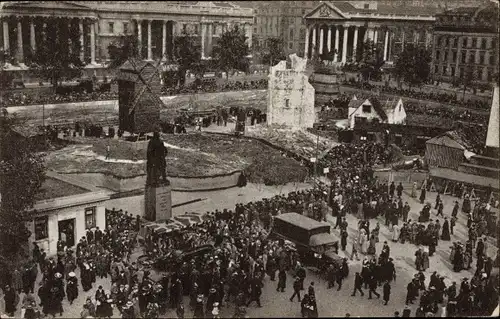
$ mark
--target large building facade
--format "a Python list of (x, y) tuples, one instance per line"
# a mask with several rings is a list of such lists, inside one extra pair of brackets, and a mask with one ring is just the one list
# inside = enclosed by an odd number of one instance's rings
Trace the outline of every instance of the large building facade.
[(499, 28), (498, 17), (499, 11), (498, 6), (490, 3), (479, 7), (464, 7), (446, 11), (436, 16), (437, 21), (434, 30), (432, 54), (432, 64), (431, 71), (435, 80), (456, 81), (461, 78), (470, 77), (480, 82), (491, 82), (494, 75), (498, 73), (499, 65), (498, 57), (499, 51)]
[(82, 45), (81, 58), (92, 67), (97, 67), (108, 60), (108, 46), (124, 35), (137, 35), (141, 57), (150, 60), (171, 55), (173, 51), (174, 38), (184, 33), (189, 34), (197, 39), (201, 45), (203, 58), (210, 57), (217, 40), (224, 31), (235, 26), (245, 30), (249, 45), (252, 46), (253, 18), (253, 9), (241, 7), (229, 2), (172, 1), (170, 2), (118, 1), (18, 1), (2, 3), (0, 14), (2, 31), (0, 44), (5, 52), (15, 57), (20, 68), (24, 68), (27, 53), (36, 48), (37, 42), (40, 42), (48, 23), (54, 19), (64, 20), (69, 29), (78, 28)]
[(334, 62), (344, 63), (357, 61), (360, 57), (360, 49), (366, 40), (371, 40), (380, 47), (385, 61), (393, 62), (408, 43), (413, 43), (417, 45), (424, 45), (430, 48), (432, 44), (432, 30), (436, 13), (443, 10), (433, 7), (401, 7), (381, 4), (376, 1), (324, 1), (305, 15), (305, 19), (307, 27), (304, 48), (304, 55), (311, 58), (315, 53), (322, 54), (335, 51)]
[(267, 38), (279, 38), (283, 40), (284, 46), (284, 50), (287, 55), (295, 53), (303, 57), (303, 50), (305, 39), (306, 23), (305, 25), (304, 15), (313, 8), (318, 5), (321, 1), (246, 1), (247, 5), (252, 6), (255, 11), (254, 23), (253, 27), (254, 45), (255, 49), (261, 49), (266, 47)]

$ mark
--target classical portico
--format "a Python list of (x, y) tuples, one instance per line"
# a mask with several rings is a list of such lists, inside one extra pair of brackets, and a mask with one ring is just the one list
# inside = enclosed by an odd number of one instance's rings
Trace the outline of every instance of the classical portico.
[(215, 2), (202, 2), (195, 4), (185, 4), (155, 1), (150, 2), (132, 1), (102, 2), (85, 1), (80, 2), (48, 1), (44, 2), (15, 2), (3, 4), (1, 14), (0, 46), (22, 67), (46, 32), (57, 20), (57, 27), (76, 28), (80, 34), (79, 40), (82, 45), (80, 57), (88, 66), (98, 66), (109, 60), (108, 48), (110, 44), (116, 43), (125, 34), (137, 36), (140, 57), (147, 60), (156, 60), (162, 58), (171, 58), (175, 50), (175, 37), (185, 34), (196, 39), (202, 48), (202, 57), (206, 59), (211, 57), (213, 48), (224, 31), (236, 26), (244, 30), (249, 46), (252, 46), (253, 10), (235, 5), (229, 6)]
[(66, 26), (68, 30), (74, 27), (79, 29), (81, 35), (79, 40), (81, 44), (81, 49), (80, 56), (82, 60), (92, 64), (96, 64), (96, 53), (95, 49), (96, 43), (96, 24), (98, 20), (96, 13), (88, 7), (72, 3), (58, 2), (52, 2), (48, 4), (42, 3), (32, 3), (24, 2), (22, 3), (5, 3), (0, 14), (2, 33), (1, 31), (2, 39), (0, 45), (9, 56), (13, 57), (20, 66), (24, 66), (26, 58), (35, 52), (37, 44), (50, 29), (54, 24)]
[(388, 11), (388, 8), (371, 1), (370, 7), (358, 8), (358, 2), (346, 2), (338, 3), (324, 2), (320, 4), (305, 16), (307, 26), (304, 52), (304, 56), (311, 58), (316, 54), (320, 56), (332, 53), (334, 62), (344, 63), (360, 61), (364, 42), (371, 41), (379, 47), (385, 61), (390, 63), (403, 49), (405, 44), (412, 43), (419, 45), (431, 46), (432, 24), (435, 18), (430, 15), (413, 14), (410, 9), (406, 14), (396, 14)]

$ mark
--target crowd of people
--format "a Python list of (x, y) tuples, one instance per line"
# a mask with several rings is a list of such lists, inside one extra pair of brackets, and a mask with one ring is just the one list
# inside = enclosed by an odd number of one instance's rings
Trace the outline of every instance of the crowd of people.
[[(5, 107), (29, 105), (55, 104), (62, 103), (69, 103), (95, 101), (110, 100), (114, 100), (118, 98), (118, 93), (113, 91), (107, 92), (100, 92), (96, 91), (90, 92), (73, 92), (66, 94), (40, 93), (26, 92), (16, 92), (14, 91), (3, 94), (0, 100), (0, 107)], [(234, 91), (258, 89), (267, 89), (267, 79), (252, 81), (230, 81), (223, 84), (213, 85), (193, 85), (189, 84), (176, 88), (171, 88), (163, 87), (161, 93), (164, 95), (174, 95), (198, 93), (224, 92), (229, 91)]]
[(468, 99), (464, 100), (455, 93), (439, 92), (435, 92), (431, 90), (426, 90), (418, 91), (407, 89), (400, 89), (396, 87), (381, 85), (375, 85), (353, 81), (344, 81), (343, 84), (360, 88), (367, 90), (380, 91), (378, 92), (394, 95), (407, 97), (422, 100), (429, 100), (442, 103), (467, 107), (482, 110), (487, 110), (490, 108), (490, 104), (487, 99)]
[[(273, 226), (273, 216), (288, 212), (296, 212), (318, 220), (326, 220), (327, 213), (337, 217), (335, 228), (340, 228), (340, 250), (346, 252), (347, 240), (352, 239), (352, 251), (350, 259), (359, 258), (359, 253), (364, 255), (362, 270), (351, 275), (354, 285), (353, 295), (368, 288), (368, 299), (381, 296), (377, 289), (382, 286), (382, 299), (385, 306), (390, 302), (391, 286), (397, 276), (389, 244), (385, 240), (379, 255), (376, 248), (382, 226), (375, 218), (379, 216), (385, 217), (385, 224), (392, 232), (392, 241), (417, 246), (415, 265), (418, 273), (408, 285), (407, 304), (412, 304), (420, 295), (419, 315), (437, 312), (438, 305), (443, 305), (449, 315), (482, 314), (490, 310), (498, 296), (498, 283), (492, 280), (492, 258), (487, 253), (483, 220), (489, 207), (480, 203), (473, 205), (464, 198), (462, 213), (454, 208), (450, 216), (455, 223), (468, 214), (469, 239), (464, 250), (458, 242), (451, 251), (450, 259), (457, 272), (472, 265), (473, 255), (465, 262), (463, 257), (475, 249), (476, 271), (469, 285), (465, 280), (459, 289), (453, 284), (446, 286), (443, 277), (432, 274), (430, 283), (426, 288), (424, 271), (429, 268), (429, 264), (439, 240), (450, 241), (454, 223), (443, 217), (442, 199), (436, 199), (437, 216), (428, 217), (435, 212), (430, 204), (425, 205), (427, 219), (412, 221), (409, 217), (409, 205), (402, 200), (403, 185), (381, 182), (373, 175), (372, 166), (388, 160), (384, 147), (376, 144), (340, 145), (332, 149), (323, 160), (336, 169), (329, 174), (331, 185), (318, 184), (314, 189), (295, 192), (245, 204), (237, 204), (234, 210), (226, 209), (209, 213), (196, 224), (172, 233), (146, 233), (142, 241), (135, 240), (141, 227), (141, 220), (121, 211), (108, 211), (105, 231), (91, 230), (78, 242), (74, 255), (71, 249), (65, 249), (63, 241), (58, 243), (59, 251), (57, 258), (47, 258), (43, 249), (33, 249), (33, 262), (12, 275), (12, 284), (4, 290), (6, 312), (12, 316), (18, 305), (18, 292), (24, 290), (25, 294), (22, 304), (25, 318), (36, 318), (37, 311), (49, 315), (64, 315), (61, 301), (66, 297), (71, 304), (79, 295), (79, 283), (85, 292), (93, 288), (98, 277), (110, 279), (110, 288), (99, 286), (93, 298), (88, 298), (81, 312), (81, 318), (91, 317), (110, 318), (116, 309), (123, 318), (157, 318), (169, 311), (175, 311), (179, 318), (184, 318), (186, 307), (190, 308), (196, 318), (218, 318), (222, 307), (235, 309), (231, 317), (244, 318), (248, 308), (255, 302), (258, 307), (267, 305), (261, 298), (266, 275), (272, 283), (277, 278), (276, 292), (284, 292), (288, 286), (287, 274), (293, 275), (291, 302), (297, 295), (300, 305), (296, 313), (306, 317), (319, 317), (314, 281), (304, 288), (307, 276), (305, 269), (309, 261), (304, 259), (283, 241), (268, 236)], [(343, 280), (350, 279), (348, 259), (344, 258), (341, 265), (330, 265), (326, 273), (329, 288), (341, 289)], [(358, 218), (357, 233), (350, 235), (346, 215), (351, 214)], [(43, 275), (38, 291), (39, 301), (33, 296), (38, 266)], [(131, 257), (139, 241), (144, 255), (136, 259)], [(421, 203), (425, 201), (425, 187), (420, 194)], [(189, 305), (184, 305), (183, 296), (189, 296)], [(408, 315), (409, 308), (404, 308), (402, 316)], [(160, 271), (156, 270), (162, 262), (165, 267)], [(415, 188), (410, 196), (417, 197)], [(444, 218), (442, 227), (438, 217)], [(301, 297), (302, 290), (308, 291)]]

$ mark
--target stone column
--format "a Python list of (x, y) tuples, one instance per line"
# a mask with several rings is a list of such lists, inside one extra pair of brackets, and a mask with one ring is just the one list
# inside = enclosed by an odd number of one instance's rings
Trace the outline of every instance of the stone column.
[(93, 19), (90, 25), (90, 38), (91, 64), (96, 64), (95, 57), (95, 22)]
[(148, 20), (148, 29), (147, 48), (147, 60), (153, 60), (152, 53), (152, 20)]
[(44, 19), (42, 31), (43, 37), (44, 42), (46, 40), (47, 24)]
[(347, 47), (348, 31), (348, 27), (344, 26), (343, 27), (344, 31), (343, 44), (342, 58), (341, 62), (344, 63), (346, 63), (347, 59)]
[(327, 48), (328, 52), (331, 52), (331, 39), (332, 31), (330, 26), (328, 26), (327, 41)]
[(374, 32), (374, 40), (373, 38), (374, 44), (377, 44), (378, 40), (378, 29), (375, 29)]
[(17, 52), (18, 62), (20, 63), (24, 63), (23, 44), (22, 27), (21, 18), (18, 18), (17, 23)]
[(252, 47), (252, 45), (253, 41), (252, 43), (253, 31), (253, 25), (249, 24), (248, 27), (248, 40), (247, 38), (249, 49), (253, 48)]
[(137, 26), (138, 45), (138, 54), (139, 58), (142, 58), (142, 20), (136, 20)]
[(71, 31), (71, 19), (69, 19), (68, 22), (68, 27), (67, 25), (68, 31), (68, 51), (70, 55), (72, 52), (72, 41), (69, 35)]
[(358, 26), (355, 26), (353, 44), (353, 60), (354, 62), (357, 61), (357, 51), (358, 33)]
[(310, 30), (309, 26), (306, 26), (306, 36), (305, 43), (304, 54), (304, 58), (309, 58), (309, 44)]
[(320, 38), (319, 49), (319, 53), (320, 55), (323, 54), (324, 40), (324, 30), (321, 26), (320, 29)]
[(83, 19), (80, 19), (79, 22), (80, 41), (80, 47), (81, 45), (80, 52), (80, 60), (83, 61), (84, 61), (84, 32)]
[(432, 41), (432, 34), (426, 30), (425, 33), (425, 38), (426, 36), (425, 42), (425, 46), (428, 48), (430, 45)]
[(335, 47), (334, 62), (338, 62), (338, 58), (339, 44), (339, 27), (337, 24), (335, 27), (336, 31), (335, 32)]
[(166, 40), (167, 34), (166, 26), (167, 22), (168, 21), (162, 21), (162, 58), (161, 58), (162, 60), (166, 58), (166, 44), (167, 38)]
[(30, 44), (32, 52), (34, 53), (36, 49), (35, 31), (33, 17), (30, 17)]
[(206, 29), (206, 25), (202, 23), (201, 26), (201, 58), (204, 59), (205, 59), (205, 45)]
[(402, 51), (404, 51), (406, 38), (405, 31), (403, 28), (401, 31), (401, 43)]
[(316, 26), (313, 27), (312, 40), (312, 51), (311, 56), (312, 58), (317, 51), (316, 44)]
[[(207, 25), (207, 57), (211, 57), (212, 49), (212, 40), (213, 30), (213, 26), (211, 23)], [(244, 28), (245, 30), (245, 25)]]
[(3, 23), (3, 45), (5, 52), (9, 52), (10, 54), (10, 49), (9, 30), (9, 25), (8, 21), (4, 20)]
[(175, 50), (174, 44), (175, 46), (175, 41), (176, 29), (177, 27), (176, 22), (171, 22), (171, 56), (173, 59)]
[(384, 47), (384, 53), (383, 57), (384, 61), (387, 61), (388, 46), (389, 38), (389, 30), (386, 30), (385, 34)]

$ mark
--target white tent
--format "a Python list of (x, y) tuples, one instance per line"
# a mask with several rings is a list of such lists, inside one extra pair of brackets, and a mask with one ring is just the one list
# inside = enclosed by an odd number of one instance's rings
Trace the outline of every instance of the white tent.
[(497, 306), (495, 310), (493, 312), (491, 316), (492, 317), (499, 317), (500, 315), (500, 305), (498, 306)]

